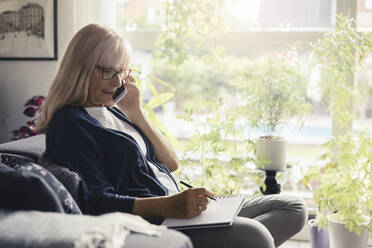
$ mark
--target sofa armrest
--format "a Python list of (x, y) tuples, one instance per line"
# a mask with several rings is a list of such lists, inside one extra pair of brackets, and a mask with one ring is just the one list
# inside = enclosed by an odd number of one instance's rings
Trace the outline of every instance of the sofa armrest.
[(45, 150), (45, 135), (43, 134), (42, 134), (34, 136), (23, 139), (12, 141), (6, 143), (0, 144), (0, 152), (5, 153), (9, 153), (13, 154), (20, 155), (32, 158), (36, 163), (39, 158), (40, 158), (42, 154)]
[[(0, 209), (0, 244), (4, 247), (12, 247), (45, 248), (49, 247), (68, 248), (74, 247), (74, 242), (78, 241), (85, 234), (90, 232), (93, 226), (98, 226), (107, 227), (107, 216), (69, 215), (57, 213), (53, 213), (34, 211), (12, 211)], [(160, 248), (164, 247), (185, 248), (193, 247), (188, 237), (181, 233), (173, 230), (166, 229), (161, 231), (161, 236), (152, 236), (136, 233), (130, 233), (125, 240), (125, 248), (132, 248), (139, 247), (148, 248)]]

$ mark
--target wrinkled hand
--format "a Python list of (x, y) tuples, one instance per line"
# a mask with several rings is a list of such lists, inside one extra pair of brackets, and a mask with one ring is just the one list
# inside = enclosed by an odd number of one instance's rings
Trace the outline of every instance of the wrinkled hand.
[(142, 112), (141, 111), (140, 94), (141, 94), (139, 89), (133, 76), (128, 76), (125, 80), (124, 84), (126, 88), (127, 92), (126, 96), (121, 99), (117, 104), (117, 106), (129, 116), (131, 115), (135, 115)]
[(167, 217), (180, 218), (189, 218), (194, 217), (199, 215), (206, 210), (209, 200), (206, 196), (214, 197), (213, 193), (212, 193), (204, 188), (192, 188), (171, 196), (169, 198)]

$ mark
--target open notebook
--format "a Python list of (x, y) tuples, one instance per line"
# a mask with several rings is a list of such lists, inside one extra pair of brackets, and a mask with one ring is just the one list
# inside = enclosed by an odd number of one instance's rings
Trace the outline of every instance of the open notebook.
[(176, 218), (166, 218), (162, 224), (170, 228), (179, 230), (186, 229), (208, 228), (211, 227), (222, 227), (231, 226), (235, 218), (239, 212), (242, 207), (244, 201), (244, 197), (240, 196), (224, 196), (222, 197), (216, 197), (217, 201), (211, 201), (208, 205), (207, 209), (198, 216), (191, 218), (186, 219)]

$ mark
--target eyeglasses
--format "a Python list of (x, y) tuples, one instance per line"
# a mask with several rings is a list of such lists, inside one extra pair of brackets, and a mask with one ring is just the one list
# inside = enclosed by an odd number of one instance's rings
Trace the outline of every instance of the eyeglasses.
[(130, 74), (132, 70), (129, 68), (122, 68), (118, 70), (114, 69), (110, 69), (98, 66), (96, 66), (97, 68), (101, 70), (101, 75), (102, 79), (106, 80), (110, 80), (112, 79), (118, 74), (120, 79), (122, 80), (127, 78)]

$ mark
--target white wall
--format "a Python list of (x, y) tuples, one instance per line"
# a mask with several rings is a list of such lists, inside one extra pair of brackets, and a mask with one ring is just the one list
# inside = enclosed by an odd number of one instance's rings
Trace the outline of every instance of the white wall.
[[(105, 23), (110, 25), (112, 21), (112, 15), (106, 14), (114, 12), (115, 0), (57, 0), (58, 4), (57, 36), (58, 42), (58, 61), (0, 61), (0, 144), (9, 141), (12, 137), (11, 131), (25, 125), (28, 118), (23, 114), (25, 101), (35, 95), (42, 95), (46, 96), (51, 83), (56, 73), (60, 61), (69, 42), (76, 30), (87, 24), (92, 22)], [(111, 16), (109, 19), (106, 15)]]
[(57, 6), (58, 14), (57, 26), (58, 52), (58, 61), (0, 61), (0, 144), (8, 141), (12, 136), (11, 131), (25, 124), (28, 119), (23, 113), (25, 101), (35, 95), (46, 95), (57, 69), (58, 64), (62, 56), (63, 52), (74, 32), (75, 25), (74, 10), (74, 0), (59, 0)]

